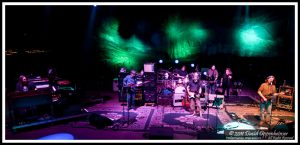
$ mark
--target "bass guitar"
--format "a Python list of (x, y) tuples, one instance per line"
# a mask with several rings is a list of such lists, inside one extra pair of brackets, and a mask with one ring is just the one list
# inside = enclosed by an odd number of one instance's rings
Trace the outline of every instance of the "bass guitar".
[(134, 91), (135, 87), (139, 87), (147, 83), (152, 82), (150, 81), (144, 81), (144, 82), (136, 84), (134, 83), (126, 84), (128, 85), (123, 87), (126, 88), (129, 90)]
[(200, 96), (199, 92), (188, 92), (189, 98), (190, 99), (197, 98), (195, 97), (200, 97)]

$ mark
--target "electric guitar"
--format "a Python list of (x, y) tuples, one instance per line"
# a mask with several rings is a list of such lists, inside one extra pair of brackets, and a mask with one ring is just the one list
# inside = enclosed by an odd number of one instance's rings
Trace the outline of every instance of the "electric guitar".
[(210, 76), (212, 77), (208, 77), (208, 81), (207, 82), (212, 85), (217, 83), (217, 79), (216, 81), (214, 76)]
[[(283, 95), (286, 93), (284, 92), (279, 92), (281, 93), (276, 93), (264, 96), (266, 97), (264, 98), (270, 98), (274, 96)], [(260, 98), (260, 102), (263, 103), (266, 101), (261, 97)]]
[(190, 99), (197, 98), (195, 97), (200, 97), (200, 95), (198, 91), (196, 92), (188, 92), (189, 98)]
[(144, 82), (136, 84), (134, 83), (126, 84), (128, 85), (124, 87), (127, 87), (131, 89), (134, 89), (135, 87), (139, 87), (147, 83), (152, 82), (150, 81), (144, 81)]

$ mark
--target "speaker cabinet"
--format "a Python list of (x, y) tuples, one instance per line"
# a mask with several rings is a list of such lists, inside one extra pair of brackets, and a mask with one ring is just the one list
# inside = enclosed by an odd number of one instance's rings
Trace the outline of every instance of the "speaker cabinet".
[(281, 108), (285, 109), (292, 110), (294, 105), (293, 106), (294, 98), (294, 89), (293, 87), (285, 86), (280, 86), (279, 91), (279, 92), (283, 92), (284, 94), (285, 95), (279, 94), (277, 97), (276, 106), (277, 108)]

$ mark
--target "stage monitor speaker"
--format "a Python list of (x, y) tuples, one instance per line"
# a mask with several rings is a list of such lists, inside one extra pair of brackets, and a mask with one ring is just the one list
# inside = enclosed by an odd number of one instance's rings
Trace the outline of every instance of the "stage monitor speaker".
[(149, 130), (149, 139), (173, 139), (173, 128), (169, 127), (151, 127)]
[(103, 129), (104, 127), (113, 125), (115, 123), (112, 120), (104, 116), (98, 115), (100, 114), (93, 113), (89, 115), (88, 118), (90, 125), (92, 125), (96, 127), (98, 129)]

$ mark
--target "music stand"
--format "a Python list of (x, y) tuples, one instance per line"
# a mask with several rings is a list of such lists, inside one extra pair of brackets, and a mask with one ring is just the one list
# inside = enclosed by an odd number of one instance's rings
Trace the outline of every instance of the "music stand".
[[(123, 91), (125, 90), (123, 90), (125, 87), (126, 91), (126, 98), (127, 96), (129, 87), (122, 86), (121, 94), (122, 100), (126, 100), (124, 98), (125, 95), (123, 95)], [(126, 121), (126, 119), (124, 122), (125, 116), (125, 110), (124, 106), (126, 106), (122, 103), (123, 108), (122, 113), (122, 125), (124, 125)], [(127, 125), (129, 125), (129, 107), (127, 110), (127, 114), (128, 118), (127, 121)], [(127, 105), (129, 105), (128, 103)]]

